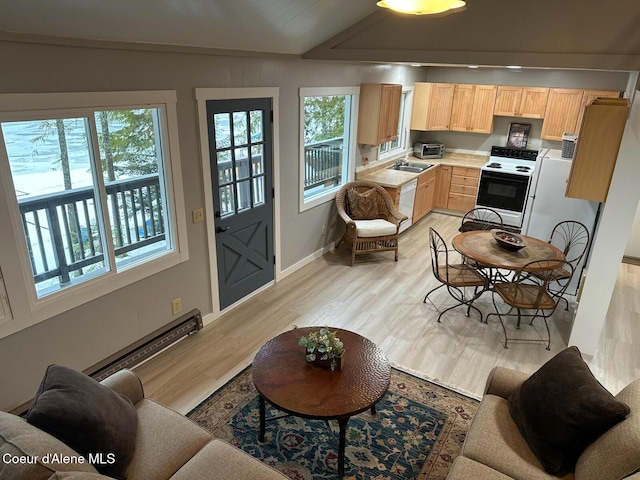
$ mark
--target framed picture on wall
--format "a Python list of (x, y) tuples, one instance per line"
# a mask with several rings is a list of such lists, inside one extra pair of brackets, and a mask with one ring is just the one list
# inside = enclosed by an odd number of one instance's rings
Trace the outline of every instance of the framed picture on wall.
[(507, 147), (526, 148), (531, 127), (531, 124), (511, 123), (509, 129), (507, 140)]

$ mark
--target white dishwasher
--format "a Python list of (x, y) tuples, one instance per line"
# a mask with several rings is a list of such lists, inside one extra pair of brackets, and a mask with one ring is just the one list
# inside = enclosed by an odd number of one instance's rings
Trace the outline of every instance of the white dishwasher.
[(412, 218), (417, 185), (417, 178), (403, 185), (402, 185), (400, 194), (399, 205), (399, 211), (404, 214), (409, 218), (401, 224), (400, 229), (401, 233), (412, 225)]

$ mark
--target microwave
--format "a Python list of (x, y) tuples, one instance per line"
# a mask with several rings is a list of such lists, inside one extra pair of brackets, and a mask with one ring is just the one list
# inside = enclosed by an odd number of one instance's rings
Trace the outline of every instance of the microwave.
[(416, 143), (413, 147), (413, 156), (420, 159), (439, 158), (443, 158), (445, 151), (445, 145), (440, 143)]

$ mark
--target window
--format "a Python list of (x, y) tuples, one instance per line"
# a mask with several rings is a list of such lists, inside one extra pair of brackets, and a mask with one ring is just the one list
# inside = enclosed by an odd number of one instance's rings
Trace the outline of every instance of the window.
[[(65, 304), (49, 311), (58, 313), (187, 259), (184, 216), (180, 186), (179, 161), (175, 128), (175, 92), (125, 92), (112, 94), (0, 95), (0, 105), (7, 103), (16, 108), (12, 113), (0, 113), (0, 174), (9, 174), (12, 182), (3, 184), (9, 205), (15, 207), (12, 217), (18, 252), (22, 252), (23, 272), (33, 311), (37, 305), (56, 302)], [(102, 106), (96, 109), (89, 105), (94, 102)], [(91, 295), (81, 294), (91, 287)]]
[(400, 105), (400, 111), (399, 116), (397, 137), (395, 140), (383, 143), (379, 147), (378, 159), (384, 159), (400, 155), (408, 148), (409, 139), (408, 135), (409, 127), (410, 102), (411, 90), (403, 90)]
[(339, 188), (353, 178), (355, 149), (355, 128), (357, 116), (358, 88), (302, 88), (300, 92), (301, 111), (300, 116), (301, 125), (300, 156), (301, 160), (300, 211), (308, 209), (332, 199)]

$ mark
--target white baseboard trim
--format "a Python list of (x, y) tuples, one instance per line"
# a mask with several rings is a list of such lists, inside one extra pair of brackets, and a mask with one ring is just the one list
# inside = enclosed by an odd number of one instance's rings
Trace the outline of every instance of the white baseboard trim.
[(212, 323), (219, 318), (219, 315), (215, 315), (214, 313), (210, 313), (203, 316), (202, 319), (203, 324), (203, 328), (207, 326)]
[(278, 278), (283, 279), (299, 270), (312, 262), (317, 259), (321, 257), (326, 253), (331, 252), (335, 250), (335, 242), (331, 242), (330, 244), (319, 250), (310, 255), (291, 266), (281, 271), (280, 277)]

